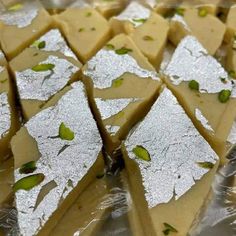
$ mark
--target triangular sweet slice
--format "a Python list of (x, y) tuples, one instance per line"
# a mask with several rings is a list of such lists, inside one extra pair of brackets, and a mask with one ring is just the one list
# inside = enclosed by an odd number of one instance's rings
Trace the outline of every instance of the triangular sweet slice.
[(170, 89), (173, 91), (200, 132), (212, 146), (217, 153), (223, 160), (226, 150), (226, 141), (228, 136), (234, 119), (236, 106), (236, 100), (232, 92), (232, 81), (228, 78), (228, 74), (215, 58), (209, 55), (206, 50), (198, 41), (194, 36), (186, 36), (180, 43), (174, 53), (170, 62), (164, 71), (163, 76)]
[(77, 60), (71, 57), (65, 57), (61, 52), (44, 51), (40, 49), (31, 48), (27, 48), (19, 55), (10, 62), (10, 67), (14, 75), (15, 80), (21, 104), (23, 111), (24, 118), (27, 120), (37, 113), (48, 100), (61, 90), (68, 84), (76, 80), (81, 67), (81, 63)]
[(226, 23), (226, 28), (225, 41), (229, 43), (235, 34), (236, 30), (236, 4), (233, 4), (230, 8), (230, 9), (227, 16)]
[(170, 41), (176, 45), (187, 35), (194, 35), (199, 41), (207, 50), (209, 54), (214, 55), (218, 48), (221, 46), (225, 32), (226, 28), (224, 24), (216, 17), (210, 14), (208, 14), (207, 10), (199, 8), (181, 8), (181, 5), (176, 11), (176, 13), (173, 18), (171, 18), (170, 26), (170, 30), (169, 37)]
[(82, 69), (83, 75), (85, 76), (84, 80), (88, 85), (92, 105), (99, 121), (100, 119), (100, 126), (103, 131), (104, 138), (107, 148), (112, 150), (119, 145), (120, 140), (124, 139), (130, 129), (147, 111), (158, 94), (158, 90), (161, 84), (161, 80), (157, 76), (157, 74), (146, 58), (141, 53), (130, 38), (128, 36), (121, 34), (114, 38), (90, 60), (88, 62)]
[(19, 235), (49, 235), (51, 231), (66, 211), (87, 186), (95, 179), (98, 173), (104, 165), (101, 153), (102, 141), (96, 123), (90, 110), (84, 86), (81, 82), (77, 82), (71, 85), (72, 89), (62, 96), (60, 100), (54, 105), (42, 111), (29, 120), (13, 138), (11, 144), (14, 156), (15, 168), (14, 174), (16, 182), (13, 187), (15, 194), (15, 201), (17, 212)]
[(168, 235), (172, 233), (175, 235), (187, 235), (192, 224), (197, 221), (197, 217), (207, 198), (210, 191), (211, 184), (218, 166), (218, 158), (216, 154), (196, 129), (191, 121), (170, 90), (165, 88), (145, 118), (131, 131), (122, 148), (124, 155), (131, 195), (134, 202), (135, 212), (130, 222), (135, 224), (132, 228), (137, 229), (136, 225), (140, 223), (143, 228), (144, 234), (135, 233), (134, 235)]
[(19, 53), (31, 43), (50, 28), (52, 25), (52, 20), (50, 16), (42, 6), (39, 2), (34, 0), (34, 1), (21, 2), (11, 6), (5, 11), (0, 12), (0, 29), (1, 33), (0, 36), (0, 40), (1, 46), (8, 59), (11, 59)]
[(10, 144), (9, 144), (12, 137), (15, 133), (17, 129), (18, 125), (18, 121), (17, 114), (14, 104), (14, 94), (7, 69), (4, 67), (0, 66), (0, 164), (3, 159), (7, 158), (7, 156), (10, 152)]
[(110, 28), (106, 19), (102, 16), (94, 9), (90, 7), (84, 7), (82, 8), (77, 7), (73, 8), (70, 8), (58, 15), (55, 15), (54, 17), (58, 25), (61, 29), (69, 44), (69, 45), (73, 50), (81, 61), (85, 63), (89, 59), (109, 40), (111, 35)]
[(58, 29), (52, 29), (35, 41), (30, 47), (36, 48), (41, 50), (44, 51), (51, 51), (60, 52), (64, 55), (68, 57), (71, 57), (77, 60), (76, 56), (68, 46), (65, 40)]
[(228, 72), (229, 70), (229, 75), (234, 79), (236, 79), (236, 32), (235, 30), (235, 34), (234, 36), (231, 40), (230, 44), (228, 46), (226, 58), (226, 65)]

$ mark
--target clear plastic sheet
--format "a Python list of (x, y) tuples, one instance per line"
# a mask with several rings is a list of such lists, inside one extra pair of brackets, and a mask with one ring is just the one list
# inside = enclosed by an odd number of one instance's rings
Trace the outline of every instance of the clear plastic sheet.
[[(128, 236), (132, 235), (129, 225), (127, 214), (132, 207), (132, 200), (129, 193), (127, 181), (120, 168), (115, 167), (115, 170), (109, 171), (103, 176), (98, 176), (93, 185), (87, 187), (93, 189), (94, 196), (89, 203), (85, 201), (85, 205), (89, 204), (93, 207), (89, 213), (86, 208), (85, 210), (89, 214), (84, 217), (82, 224), (77, 222), (72, 222), (73, 228), (69, 235), (87, 235), (88, 230), (91, 228), (95, 230), (93, 235), (102, 236)], [(214, 181), (210, 200), (202, 212), (199, 222), (192, 230), (190, 236), (231, 236), (236, 235), (236, 148), (232, 150), (229, 163), (219, 169)], [(17, 212), (10, 198), (7, 203), (0, 205), (0, 236), (4, 235), (13, 236), (18, 235), (17, 222)], [(47, 9), (61, 10), (71, 6), (76, 2), (86, 2), (86, 1), (64, 0), (42, 0), (42, 2)], [(66, 222), (70, 221), (71, 217), (77, 216), (79, 219), (81, 210), (79, 205), (80, 199), (80, 195), (72, 206), (58, 223), (59, 227), (60, 225), (65, 226)], [(174, 50), (173, 45), (168, 45), (165, 50), (163, 62), (161, 68), (162, 69), (166, 66)], [(219, 59), (224, 62), (225, 51), (223, 46), (218, 52)], [(220, 6), (226, 8), (235, 1), (221, 1)], [(169, 4), (170, 8), (176, 5), (176, 0)], [(0, 7), (6, 5), (6, 1), (0, 1)], [(102, 185), (104, 191), (96, 191), (96, 185), (100, 190)], [(0, 179), (0, 192), (2, 184), (7, 184)], [(4, 171), (12, 172), (14, 168), (9, 168)], [(93, 0), (88, 0), (87, 2), (91, 4)], [(4, 170), (0, 169), (0, 175)], [(12, 185), (12, 182), (8, 182), (8, 185)], [(54, 236), (58, 232), (55, 229)], [(83, 199), (87, 199), (85, 194)], [(148, 0), (143, 2), (148, 3)]]

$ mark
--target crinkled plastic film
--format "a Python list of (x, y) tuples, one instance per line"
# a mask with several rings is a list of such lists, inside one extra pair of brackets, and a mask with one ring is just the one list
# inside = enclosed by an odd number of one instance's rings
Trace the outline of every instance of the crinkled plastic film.
[[(132, 207), (132, 200), (130, 196), (127, 178), (123, 171), (119, 168), (114, 172), (107, 171), (107, 174), (97, 177), (77, 199), (58, 223), (51, 235), (59, 235), (60, 229), (71, 226), (67, 233), (74, 236), (83, 235), (101, 235), (126, 236), (133, 235), (129, 226), (128, 213)], [(229, 163), (219, 169), (212, 185), (212, 189), (211, 198), (200, 214), (200, 218), (197, 223), (192, 229), (190, 235), (193, 236), (227, 236), (236, 235), (236, 148), (231, 151)], [(0, 236), (4, 235), (15, 236), (19, 235), (17, 225), (17, 210), (14, 208), (13, 195), (10, 191), (6, 202), (0, 205)], [(81, 1), (69, 0), (41, 0), (46, 8), (53, 12), (61, 11), (69, 7), (73, 7), (83, 2), (91, 5), (96, 8), (98, 5), (96, 0)], [(7, 172), (8, 174), (13, 172), (13, 165), (6, 168), (0, 168), (0, 198), (1, 196), (2, 187), (7, 185), (8, 191), (13, 184), (13, 180), (6, 181), (1, 178), (2, 173)], [(172, 45), (167, 45), (161, 69), (165, 67), (168, 62), (174, 49)], [(163, 1), (156, 1), (156, 2), (171, 10), (181, 2), (176, 0)], [(226, 9), (232, 4), (236, 2), (232, 0), (230, 1), (220, 1), (218, 6)], [(14, 2), (13, 0), (0, 0), (0, 8), (7, 4)], [(224, 60), (225, 52), (224, 47), (218, 52), (220, 59)], [(140, 1), (149, 6), (155, 1), (150, 0)], [(122, 10), (128, 4), (129, 0), (123, 0)], [(80, 218), (81, 213), (84, 219), (78, 223), (76, 217)], [(192, 4), (201, 5), (201, 1), (195, 0)], [(119, 4), (113, 4), (114, 8), (120, 8)], [(181, 1), (190, 3), (191, 1)], [(89, 195), (93, 195), (90, 199)]]

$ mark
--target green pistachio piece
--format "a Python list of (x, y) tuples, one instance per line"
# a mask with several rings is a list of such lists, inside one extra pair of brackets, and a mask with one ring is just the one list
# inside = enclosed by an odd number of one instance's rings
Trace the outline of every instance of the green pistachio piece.
[(115, 48), (116, 47), (112, 44), (108, 44), (110, 43), (106, 44), (106, 47), (111, 50), (114, 50)]
[(231, 91), (229, 90), (224, 90), (226, 89), (223, 90), (219, 93), (218, 98), (221, 103), (225, 103), (229, 100), (231, 95)]
[(62, 140), (66, 140), (71, 141), (74, 139), (74, 133), (70, 128), (66, 127), (66, 125), (62, 122), (59, 127), (59, 136)]
[(200, 17), (204, 17), (208, 15), (208, 11), (204, 8), (199, 8), (198, 13), (198, 14)]
[(124, 79), (123, 78), (119, 78), (112, 81), (112, 87), (117, 88), (121, 86), (123, 82)]
[(89, 17), (93, 14), (91, 12), (87, 12), (86, 15), (86, 17)]
[(30, 161), (32, 162), (29, 162), (25, 164), (22, 165), (19, 171), (21, 174), (28, 174), (33, 172), (37, 169), (36, 164), (36, 162), (34, 161)]
[(212, 169), (214, 166), (214, 164), (210, 162), (197, 162), (198, 165), (203, 168), (208, 169)]
[(134, 22), (139, 23), (144, 23), (148, 20), (147, 19), (141, 18), (139, 19), (135, 18), (131, 20)]
[(182, 16), (184, 16), (185, 9), (183, 8), (176, 8), (175, 11), (176, 14)]
[(23, 178), (17, 181), (13, 186), (13, 191), (15, 192), (19, 190), (24, 190), (28, 191), (40, 184), (44, 179), (46, 177), (42, 174), (34, 174), (36, 175), (31, 175)]
[(142, 39), (146, 41), (153, 41), (154, 40), (151, 36), (147, 35), (145, 35), (145, 37), (144, 35)]
[(188, 85), (190, 89), (195, 90), (197, 90), (198, 92), (199, 88), (199, 83), (197, 81), (193, 80), (191, 80)]
[(38, 72), (44, 71), (53, 70), (53, 68), (56, 66), (53, 64), (49, 63), (47, 64), (41, 64), (37, 65), (32, 68), (33, 71)]
[(171, 233), (177, 233), (178, 232), (174, 227), (167, 223), (163, 223), (165, 228), (163, 231), (162, 231), (164, 235), (169, 235)]
[(151, 161), (150, 155), (149, 153), (143, 146), (137, 145), (132, 151), (136, 156), (137, 157), (142, 160), (147, 161)]
[(23, 4), (19, 3), (16, 4), (8, 8), (9, 11), (17, 11), (22, 9), (23, 8)]
[(119, 49), (114, 50), (116, 51), (114, 52), (119, 55), (123, 55), (128, 53), (133, 51), (131, 50), (133, 49), (125, 48), (127, 47), (123, 47)]

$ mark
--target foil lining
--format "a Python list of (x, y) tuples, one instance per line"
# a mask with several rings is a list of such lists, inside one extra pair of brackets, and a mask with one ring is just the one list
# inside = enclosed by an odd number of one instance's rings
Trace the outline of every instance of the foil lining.
[[(41, 157), (36, 163), (37, 169), (33, 174), (42, 173), (46, 176), (43, 182), (29, 191), (20, 190), (16, 192), (15, 202), (18, 213), (18, 224), (21, 235), (28, 236), (36, 235), (49, 219), (69, 194), (79, 183), (95, 162), (102, 147), (102, 141), (94, 119), (89, 107), (86, 95), (85, 89), (81, 82), (77, 82), (72, 85), (73, 88), (62, 97), (56, 105), (44, 110), (36, 115), (25, 125), (30, 135), (36, 140)], [(72, 141), (68, 141), (57, 138), (51, 138), (58, 136), (59, 125), (63, 122), (74, 132), (75, 137)], [(36, 205), (39, 194), (43, 187), (54, 180), (56, 186), (50, 191), (46, 195), (36, 207)], [(16, 181), (28, 175), (19, 173), (19, 169), (16, 169), (14, 173)]]
[[(133, 130), (125, 142), (125, 144), (129, 157), (135, 160), (139, 166), (145, 191), (146, 200), (150, 208), (162, 203), (168, 203), (173, 197), (177, 200), (195, 185), (196, 181), (201, 179), (209, 170), (199, 166), (197, 162), (210, 162), (215, 164), (218, 158), (209, 145), (199, 133), (173, 95), (168, 88), (164, 90), (149, 112), (145, 119)], [(132, 149), (138, 145), (142, 146), (150, 153), (151, 161), (144, 161), (136, 158)]]
[(175, 14), (171, 19), (171, 21), (178, 22), (182, 24), (186, 30), (190, 32), (191, 30), (187, 24), (183, 17), (177, 14)]
[(0, 66), (0, 72), (1, 74), (4, 70), (4, 67), (2, 66)]
[(209, 55), (207, 52), (194, 36), (186, 36), (180, 43), (174, 53), (170, 62), (167, 67), (164, 71), (164, 76), (168, 77), (174, 85), (178, 85), (183, 81), (187, 82), (193, 80), (197, 81), (199, 84), (199, 91), (202, 93), (218, 93), (224, 89), (232, 90), (232, 86), (231, 82), (228, 77), (228, 74), (225, 70), (216, 59)]
[(0, 21), (2, 21), (7, 25), (12, 26), (16, 26), (19, 28), (23, 28), (29, 26), (32, 22), (37, 16), (38, 14), (39, 8), (38, 4), (34, 1), (28, 1), (27, 3), (23, 4), (23, 8), (18, 10), (14, 10), (0, 11)]
[(122, 21), (130, 21), (136, 27), (137, 27), (143, 24), (143, 21), (141, 20), (145, 20), (149, 18), (151, 13), (151, 11), (140, 4), (136, 2), (131, 2), (123, 12), (119, 15), (114, 17), (114, 18), (119, 20)]
[(87, 63), (87, 68), (83, 72), (86, 76), (90, 77), (93, 81), (94, 87), (102, 89), (106, 88), (111, 87), (112, 81), (118, 78), (124, 74), (127, 73), (135, 74), (141, 78), (151, 78), (155, 80), (160, 80), (157, 75), (156, 71), (150, 71), (142, 68), (138, 65), (136, 60), (131, 56), (129, 54), (121, 55), (116, 54), (113, 50), (106, 50), (102, 49), (90, 60)]
[(195, 109), (195, 116), (198, 121), (200, 121), (200, 122), (204, 128), (212, 132), (214, 132), (214, 131), (210, 125), (209, 122), (199, 109)]
[(22, 71), (18, 71), (14, 74), (16, 74), (16, 79), (18, 91), (21, 99), (33, 99), (43, 101), (47, 101), (51, 96), (55, 94), (63, 88), (69, 82), (71, 78), (80, 68), (79, 68), (65, 59), (62, 59), (55, 56), (49, 56), (46, 61), (40, 62), (40, 64), (45, 64), (50, 63), (55, 65), (54, 70), (42, 71), (36, 72), (31, 69), (29, 69)]
[(113, 136), (119, 131), (120, 127), (121, 126), (111, 125), (106, 125), (105, 127), (108, 132), (109, 133)]
[(134, 98), (130, 98), (112, 99), (107, 99), (95, 98), (95, 101), (98, 109), (99, 109), (102, 119), (104, 120), (110, 117), (119, 113), (131, 103), (138, 101), (139, 99)]
[(10, 130), (11, 124), (11, 115), (10, 106), (8, 102), (8, 97), (6, 92), (0, 94), (0, 138), (3, 138), (6, 133)]
[[(66, 56), (71, 57), (77, 60), (76, 56), (75, 55), (72, 51), (67, 45), (66, 42), (58, 29), (53, 29), (51, 30), (37, 40), (37, 42), (41, 42), (45, 41), (45, 47), (40, 50), (47, 51), (58, 51), (62, 53)], [(31, 46), (32, 47), (36, 47), (33, 43)]]

